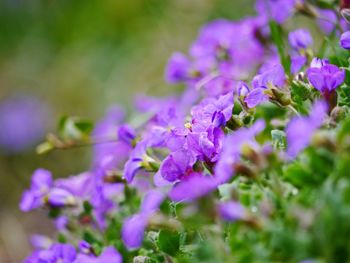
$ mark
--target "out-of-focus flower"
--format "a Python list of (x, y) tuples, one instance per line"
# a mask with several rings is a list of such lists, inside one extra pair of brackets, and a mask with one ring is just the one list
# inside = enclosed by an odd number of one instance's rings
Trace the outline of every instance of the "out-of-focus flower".
[(270, 85), (281, 88), (284, 84), (286, 79), (283, 67), (279, 64), (275, 64), (275, 65), (262, 69), (262, 73), (255, 76), (252, 82), (253, 89), (249, 92), (244, 101), (246, 102), (248, 107), (252, 108), (268, 100), (269, 97), (265, 94), (265, 90), (269, 88), (269, 84)]
[(226, 137), (223, 144), (224, 146), (218, 162), (215, 168), (215, 177), (219, 184), (227, 183), (235, 173), (235, 166), (240, 160), (242, 146), (247, 144), (253, 147), (258, 146), (255, 140), (255, 136), (259, 133), (265, 128), (265, 123), (261, 120), (256, 121), (251, 128), (242, 128), (236, 131), (232, 134)]
[(346, 31), (348, 32), (345, 32), (341, 35), (340, 40), (340, 44), (342, 48), (350, 50), (350, 31)]
[(46, 131), (48, 119), (48, 111), (44, 103), (33, 97), (27, 96), (12, 96), (0, 102), (0, 148), (7, 152), (20, 152), (34, 145), (43, 138)]
[(313, 40), (311, 35), (309, 31), (305, 29), (298, 29), (294, 31), (289, 33), (289, 42), (292, 48), (296, 49), (294, 50), (305, 49), (309, 47), (313, 44)]
[(211, 192), (216, 189), (217, 185), (217, 181), (211, 176), (198, 173), (192, 173), (185, 178), (180, 182), (173, 187), (169, 193), (169, 197), (176, 202), (189, 202), (197, 199)]
[(149, 218), (158, 210), (165, 197), (164, 194), (156, 190), (154, 190), (149, 192), (144, 196), (139, 213), (136, 214), (126, 219), (123, 224), (122, 231), (122, 239), (127, 247), (127, 248), (131, 250), (139, 248), (142, 244), (145, 230), (147, 226)]
[(306, 63), (307, 59), (305, 56), (299, 55), (293, 55), (295, 56), (291, 56), (291, 73), (293, 74), (297, 74), (300, 70)]
[(20, 202), (20, 209), (23, 211), (27, 212), (34, 209), (39, 207), (44, 204), (44, 198), (49, 192), (53, 185), (52, 176), (50, 172), (46, 170), (42, 169), (37, 169), (33, 174), (31, 180), (31, 185), (30, 189), (25, 191), (22, 196), (22, 198)]
[(332, 10), (326, 9), (318, 9), (319, 17), (317, 21), (319, 26), (323, 31), (324, 33), (328, 35), (332, 33), (335, 28), (336, 24), (337, 24), (338, 20), (336, 13)]
[(296, 117), (291, 120), (288, 124), (286, 128), (287, 143), (288, 147), (287, 149), (287, 153), (289, 157), (294, 158), (305, 148), (308, 146), (314, 133), (322, 124), (327, 112), (327, 104), (323, 101), (317, 101), (313, 106), (310, 115), (305, 117)]
[(37, 262), (44, 263), (54, 263), (58, 262), (67, 263), (75, 263), (75, 262), (77, 255), (76, 250), (72, 245), (68, 244), (62, 244), (56, 243), (58, 244), (53, 244), (49, 249), (45, 250), (41, 250), (33, 252), (33, 254), (24, 260), (24, 263), (33, 263)]
[(186, 175), (187, 171), (191, 168), (195, 161), (193, 157), (189, 151), (185, 150), (180, 150), (170, 154), (166, 159), (164, 159), (160, 167), (160, 173), (164, 179), (170, 182), (173, 182), (177, 180)]
[(259, 15), (263, 16), (266, 19), (272, 19), (276, 21), (277, 23), (281, 24), (285, 22), (293, 13), (295, 8), (295, 4), (296, 0), (257, 0), (256, 5), (256, 9)]
[(230, 222), (236, 221), (244, 218), (246, 213), (244, 207), (239, 203), (235, 201), (229, 201), (227, 202), (223, 202), (218, 205), (218, 212), (220, 217), (224, 220)]
[(187, 80), (189, 76), (190, 62), (188, 58), (180, 52), (176, 52), (170, 57), (166, 70), (166, 80), (170, 83), (174, 83), (181, 82)]

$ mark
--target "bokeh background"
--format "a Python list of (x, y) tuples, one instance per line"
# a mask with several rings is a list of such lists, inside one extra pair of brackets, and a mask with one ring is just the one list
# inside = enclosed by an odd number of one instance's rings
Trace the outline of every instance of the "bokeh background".
[(185, 51), (196, 36), (199, 29), (205, 22), (218, 18), (237, 19), (245, 15), (254, 13), (253, 1), (216, 0), (37, 0), (1, 0), (0, 5), (0, 263), (19, 262), (30, 252), (29, 238), (32, 233), (50, 233), (51, 223), (47, 221), (44, 213), (37, 212), (25, 214), (18, 211), (18, 204), (22, 192), (29, 184), (31, 174), (38, 167), (49, 169), (59, 178), (86, 170), (89, 166), (90, 152), (89, 148), (58, 151), (42, 156), (35, 155), (35, 145), (43, 140), (46, 132), (54, 131), (58, 118), (64, 114), (82, 117), (96, 122), (112, 104), (119, 104), (126, 107), (128, 113), (132, 112), (132, 97), (138, 92), (154, 95), (166, 95), (174, 92), (175, 88), (166, 84), (163, 78), (165, 65), (172, 52), (177, 50)]

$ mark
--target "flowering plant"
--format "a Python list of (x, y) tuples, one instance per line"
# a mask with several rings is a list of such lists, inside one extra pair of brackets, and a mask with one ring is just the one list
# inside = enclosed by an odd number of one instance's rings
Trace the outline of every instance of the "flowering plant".
[[(348, 262), (350, 258), (348, 238), (350, 231), (350, 179), (348, 175), (350, 166), (350, 96), (349, 61), (350, 37), (347, 21), (350, 5), (349, 1), (313, 1), (287, 0), (256, 0), (257, 15), (237, 21), (218, 20), (205, 25), (190, 48), (188, 54), (174, 53), (167, 64), (165, 78), (171, 84), (180, 84), (185, 87), (181, 94), (167, 98), (137, 97), (135, 105), (139, 117), (126, 122), (121, 108), (115, 107), (109, 110), (105, 117), (94, 125), (82, 119), (65, 117), (60, 120), (57, 135), (50, 134), (45, 142), (37, 146), (40, 153), (90, 144), (93, 149), (93, 160), (90, 168), (81, 174), (54, 180), (49, 170), (39, 169), (34, 172), (30, 186), (23, 194), (19, 209), (26, 212), (36, 209), (44, 209), (56, 224), (57, 233), (54, 239), (35, 234), (31, 241), (36, 250), (23, 261), (44, 263), (121, 262)], [(301, 15), (314, 19), (323, 34), (314, 39), (307, 28), (289, 30), (288, 22)]]

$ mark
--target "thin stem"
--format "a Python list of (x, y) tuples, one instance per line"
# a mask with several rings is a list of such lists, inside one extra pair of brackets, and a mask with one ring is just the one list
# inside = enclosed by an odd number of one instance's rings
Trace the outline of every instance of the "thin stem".
[(300, 116), (300, 113), (293, 107), (295, 106), (289, 105), (287, 107), (298, 116)]

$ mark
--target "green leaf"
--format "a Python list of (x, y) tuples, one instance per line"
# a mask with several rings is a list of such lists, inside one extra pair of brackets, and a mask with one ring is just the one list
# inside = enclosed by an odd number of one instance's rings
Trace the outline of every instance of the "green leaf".
[(172, 256), (176, 255), (178, 253), (180, 246), (180, 235), (178, 232), (167, 230), (162, 230), (159, 232), (158, 241), (158, 246), (160, 250)]
[(63, 139), (82, 140), (87, 139), (92, 131), (94, 126), (92, 122), (85, 120), (77, 118), (64, 116), (59, 120), (58, 127), (58, 131), (60, 135)]

